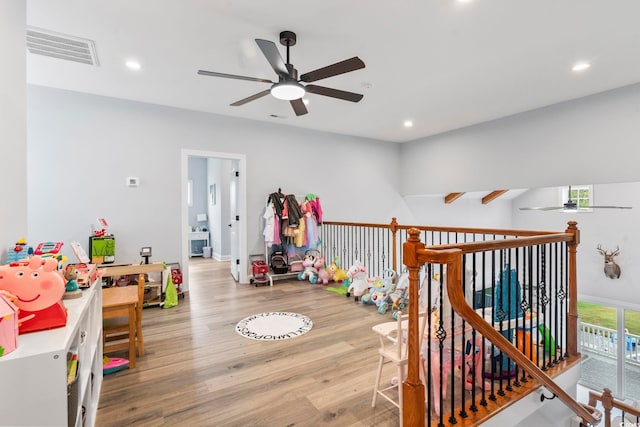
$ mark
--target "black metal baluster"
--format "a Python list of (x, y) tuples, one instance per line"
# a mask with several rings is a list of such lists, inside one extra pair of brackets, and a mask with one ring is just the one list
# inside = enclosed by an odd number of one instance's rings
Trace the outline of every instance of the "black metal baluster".
[[(486, 295), (485, 291), (486, 287), (486, 253), (487, 252), (483, 251), (481, 260), (482, 266), (482, 277), (481, 281), (482, 287), (482, 308), (481, 310), (483, 319), (485, 319), (486, 311)], [(482, 336), (481, 362), (482, 372), (482, 382), (486, 377), (486, 360), (485, 362), (486, 354), (486, 339)], [(486, 391), (483, 383), (481, 390), (482, 391), (481, 396), (480, 405), (487, 406), (488, 403), (486, 399)], [(483, 238), (484, 241), (484, 235)]]
[[(512, 344), (514, 331), (512, 327), (512, 322), (516, 319), (513, 319), (512, 292), (513, 287), (511, 270), (513, 266), (511, 256), (513, 250), (509, 249), (506, 251), (507, 261), (506, 265), (507, 277), (507, 315), (505, 320), (507, 321), (507, 335), (509, 335), (508, 339)], [(507, 364), (508, 370), (506, 391), (513, 391), (511, 383), (511, 370), (512, 362), (511, 358), (507, 357)], [(516, 369), (516, 377), (517, 375), (517, 367), (513, 367)], [(504, 280), (501, 286), (505, 285)]]
[[(519, 270), (519, 265), (520, 255), (519, 248), (515, 248), (515, 268), (517, 273), (516, 276), (516, 299), (515, 303), (516, 305), (515, 310), (516, 314), (515, 325), (515, 344), (518, 348), (519, 336), (522, 335), (520, 344), (524, 350), (524, 335), (518, 333), (519, 323), (522, 322), (522, 330), (524, 333), (524, 322), (525, 317), (524, 315), (524, 310), (521, 317), (517, 314), (522, 308), (523, 293), (518, 285), (518, 281), (521, 276), (519, 271), (524, 271), (524, 266)], [(521, 386), (519, 376), (520, 367), (516, 364), (515, 367), (515, 375), (514, 386), (519, 387)], [(520, 298), (517, 298), (519, 294)]]
[(561, 354), (560, 360), (565, 360), (568, 356), (568, 321), (567, 323), (568, 315), (568, 303), (565, 307), (565, 302), (567, 297), (568, 277), (568, 257), (566, 257), (567, 251), (567, 246), (566, 242), (562, 242), (562, 258), (561, 265), (564, 270), (563, 276), (563, 283), (561, 299), (561, 311), (562, 317), (561, 322), (563, 334), (563, 340), (561, 340), (561, 346), (560, 350)]

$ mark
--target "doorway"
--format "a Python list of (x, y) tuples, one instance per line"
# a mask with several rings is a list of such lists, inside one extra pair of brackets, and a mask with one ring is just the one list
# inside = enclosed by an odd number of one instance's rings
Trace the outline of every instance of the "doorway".
[[(230, 263), (230, 273), (237, 282), (248, 283), (247, 271), (246, 216), (246, 158), (245, 154), (215, 152), (194, 150), (181, 150), (181, 207), (182, 264), (185, 277), (189, 277), (188, 267), (191, 250), (191, 244), (189, 236), (194, 227), (190, 224), (189, 207), (190, 196), (188, 191), (193, 184), (189, 185), (189, 159), (198, 158), (206, 159), (209, 164), (218, 164), (222, 161), (229, 166), (228, 173), (232, 175), (219, 182), (210, 181), (206, 183), (208, 205), (207, 210), (207, 219), (214, 210), (224, 213), (228, 221), (223, 225), (228, 227), (229, 239), (228, 245), (231, 249), (228, 256)], [(213, 235), (210, 239), (214, 240), (217, 236)], [(220, 186), (224, 181), (224, 189)], [(209, 233), (217, 233), (214, 229)], [(188, 282), (184, 290), (188, 290)]]
[(640, 339), (640, 311), (621, 307), (617, 307), (595, 303), (578, 301), (578, 312), (580, 319), (579, 343), (581, 353), (590, 356), (581, 362), (582, 367), (580, 383), (595, 390), (600, 391), (606, 387), (613, 391), (615, 396), (622, 399), (629, 398), (636, 400), (640, 399), (640, 348), (638, 347)]

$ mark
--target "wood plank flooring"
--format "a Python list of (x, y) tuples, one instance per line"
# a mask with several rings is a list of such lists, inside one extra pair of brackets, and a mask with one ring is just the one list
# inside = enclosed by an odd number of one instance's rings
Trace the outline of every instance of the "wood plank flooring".
[[(322, 285), (310, 285), (308, 281), (275, 281), (273, 287), (235, 284), (229, 272), (229, 264), (209, 259), (196, 259), (190, 266), (189, 295), (171, 309), (149, 308), (143, 311), (143, 329), (145, 337), (145, 356), (139, 358), (136, 368), (105, 376), (102, 388), (97, 420), (99, 426), (398, 426), (398, 414), (395, 407), (379, 399), (376, 409), (370, 407), (377, 360), (377, 340), (370, 328), (375, 324), (392, 320), (390, 314), (379, 315), (373, 307), (354, 303), (353, 299), (327, 292)], [(292, 311), (309, 316), (313, 322), (313, 329), (304, 336), (278, 342), (254, 341), (241, 336), (235, 332), (235, 324), (244, 317), (265, 311)], [(390, 380), (394, 373), (388, 369), (382, 379)]]

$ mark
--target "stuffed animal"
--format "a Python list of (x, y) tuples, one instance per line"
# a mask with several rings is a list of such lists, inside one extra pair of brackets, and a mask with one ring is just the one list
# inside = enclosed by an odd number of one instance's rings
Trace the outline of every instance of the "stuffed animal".
[(396, 272), (391, 269), (385, 269), (383, 273), (383, 278), (379, 281), (380, 285), (374, 297), (374, 301), (377, 307), (380, 314), (385, 314), (390, 306), (390, 298), (392, 293), (395, 289), (394, 281), (397, 276)]
[(78, 298), (82, 297), (82, 291), (80, 291), (77, 283), (78, 273), (74, 265), (68, 264), (64, 270), (64, 277), (66, 282), (65, 287), (65, 292), (63, 296), (64, 299), (71, 299)]
[(334, 261), (330, 264), (334, 270), (333, 280), (337, 282), (343, 282), (349, 279), (349, 278), (346, 271), (341, 268), (340, 267), (339, 257), (334, 257)]
[(53, 258), (43, 258), (39, 256), (35, 256), (27, 261), (22, 261), (8, 265), (0, 266), (0, 289), (4, 289), (17, 297), (16, 306), (20, 309), (19, 328), (20, 334), (65, 326), (67, 319), (67, 312), (61, 300), (65, 290), (65, 282), (58, 269), (58, 261)]
[(315, 284), (317, 282), (318, 270), (316, 266), (317, 260), (317, 256), (310, 254), (306, 254), (303, 263), (304, 270), (298, 274), (298, 280), (303, 280), (308, 278), (308, 279), (311, 284)]
[[(332, 281), (334, 276), (336, 267), (334, 262), (328, 266), (323, 268), (319, 266), (318, 277), (317, 282), (327, 286), (330, 281)], [(319, 258), (322, 260), (322, 264), (324, 267), (324, 258)]]
[(355, 302), (359, 302), (360, 298), (367, 292), (371, 285), (367, 279), (367, 274), (366, 270), (364, 266), (360, 261), (356, 260), (354, 264), (349, 269), (347, 272), (350, 284), (347, 290), (346, 296), (350, 297), (353, 293)]

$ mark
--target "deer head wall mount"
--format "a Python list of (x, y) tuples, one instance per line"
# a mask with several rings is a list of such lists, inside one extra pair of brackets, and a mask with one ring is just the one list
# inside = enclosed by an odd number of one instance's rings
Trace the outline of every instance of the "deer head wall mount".
[(601, 244), (598, 244), (597, 249), (604, 258), (604, 272), (607, 277), (612, 279), (616, 279), (620, 277), (621, 271), (620, 266), (615, 262), (614, 257), (619, 254), (619, 246), (613, 251), (607, 251), (601, 248)]

